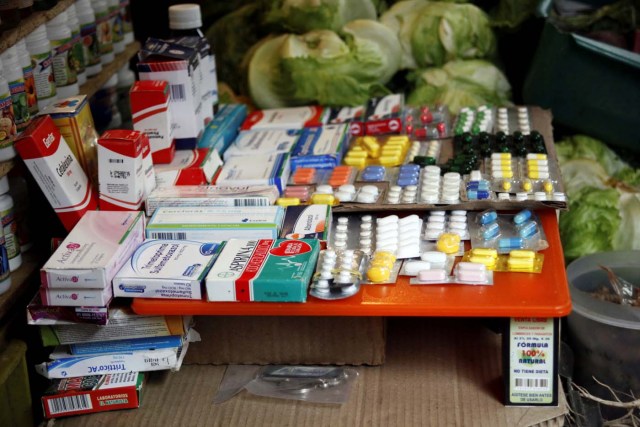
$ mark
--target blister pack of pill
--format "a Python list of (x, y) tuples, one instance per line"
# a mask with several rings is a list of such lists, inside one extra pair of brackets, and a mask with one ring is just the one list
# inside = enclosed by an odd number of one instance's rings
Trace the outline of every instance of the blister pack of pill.
[(512, 250), (506, 255), (500, 255), (498, 261), (495, 271), (512, 272), (537, 273), (541, 273), (544, 262), (544, 254), (529, 250)]
[(430, 270), (444, 270), (447, 276), (450, 274), (455, 260), (455, 255), (448, 255), (443, 252), (434, 250), (432, 251), (425, 251), (421, 253), (419, 259), (411, 259), (405, 260), (400, 271), (400, 275), (417, 277), (421, 271)]
[(531, 124), (529, 114), (529, 109), (525, 106), (520, 106), (518, 107), (501, 107), (497, 109), (497, 120), (495, 121), (494, 132), (501, 132), (508, 134), (518, 131), (527, 136), (531, 131)]
[(429, 140), (427, 141), (413, 141), (408, 154), (407, 162), (416, 164), (421, 167), (438, 164), (442, 148), (442, 140)]
[(447, 172), (441, 178), (441, 168), (437, 166), (427, 166), (422, 169), (419, 203), (436, 204), (452, 204), (460, 202), (462, 183), (462, 179), (460, 173), (456, 172)]
[(545, 250), (549, 245), (544, 230), (537, 216), (530, 209), (525, 209), (515, 214), (498, 214), (495, 210), (491, 209), (481, 212), (470, 214), (469, 221), (469, 228), (472, 248), (494, 248), (499, 253), (506, 253), (516, 249), (526, 249), (536, 251)]
[(362, 169), (370, 165), (378, 165), (388, 167), (400, 166), (404, 163), (411, 145), (411, 141), (407, 135), (392, 135), (388, 136), (363, 136), (355, 138), (343, 159), (343, 164)]
[(377, 284), (381, 285), (390, 284), (395, 284), (403, 261), (397, 259), (394, 253), (386, 250), (378, 250), (373, 253), (371, 257), (366, 271), (365, 278), (361, 284)]
[(480, 263), (460, 261), (455, 267), (453, 276), (451, 280), (454, 283), (472, 285), (493, 285), (493, 271), (486, 268), (484, 264)]
[(475, 108), (469, 107), (462, 108), (457, 115), (453, 131), (455, 135), (460, 135), (466, 132), (477, 134), (481, 132), (491, 132), (494, 121), (494, 109), (486, 105)]
[(460, 240), (470, 240), (470, 235), (468, 230), (467, 217), (467, 212), (463, 210), (456, 210), (448, 211), (438, 210), (428, 211), (423, 238), (425, 240), (435, 241), (439, 239), (442, 234), (447, 233), (457, 234), (460, 238)]
[(320, 299), (329, 300), (343, 299), (355, 295), (359, 291), (361, 282), (364, 276), (365, 270), (368, 263), (368, 256), (360, 250), (343, 250), (337, 251), (332, 249), (328, 249), (320, 252), (316, 270), (316, 272), (313, 277), (310, 289), (310, 295)]
[(448, 109), (444, 106), (422, 106), (418, 107), (405, 107), (404, 122), (404, 132), (409, 135), (414, 139), (420, 140), (433, 139), (440, 139), (450, 137), (451, 127), (451, 118)]

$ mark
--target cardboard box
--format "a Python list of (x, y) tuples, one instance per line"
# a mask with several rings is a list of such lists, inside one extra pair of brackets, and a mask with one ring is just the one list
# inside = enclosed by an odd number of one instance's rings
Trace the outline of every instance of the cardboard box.
[(60, 100), (48, 106), (38, 113), (41, 115), (49, 115), (69, 146), (71, 150), (85, 172), (92, 182), (97, 183), (98, 172), (97, 153), (97, 142), (98, 136), (86, 95), (79, 95)]
[[(373, 98), (368, 101), (365, 117), (364, 130), (366, 135), (398, 134), (402, 131), (403, 125), (404, 94), (392, 94), (381, 97)], [(352, 132), (356, 129), (352, 128)]]
[(100, 209), (108, 211), (129, 210), (139, 210), (143, 202), (145, 191), (145, 171), (143, 165), (143, 140), (144, 134), (138, 131), (118, 130), (108, 130), (98, 139), (99, 185), (99, 197)]
[(252, 240), (232, 239), (227, 241), (205, 280), (208, 301), (237, 301), (246, 302), (251, 301), (274, 302), (306, 302), (309, 283), (313, 274), (319, 251), (319, 241), (314, 239), (298, 240), (272, 239), (256, 239)]
[[(136, 411), (114, 412), (69, 418), (56, 422), (57, 427), (92, 427), (96, 425), (126, 425), (199, 426), (214, 425), (279, 426), (286, 422), (297, 427), (336, 426), (417, 426), (560, 427), (569, 411), (562, 394), (558, 407), (505, 407), (502, 400), (500, 355), (501, 351), (500, 336), (486, 329), (477, 319), (394, 318), (389, 320), (387, 354), (384, 366), (357, 367), (359, 374), (347, 402), (341, 405), (306, 404), (298, 401), (258, 397), (242, 391), (223, 404), (211, 404), (217, 389), (229, 366), (183, 366), (178, 374), (165, 375), (154, 374), (146, 386), (144, 405)], [(286, 347), (265, 333), (255, 346), (267, 345)], [(279, 328), (284, 331), (296, 325), (297, 318), (284, 318)], [(332, 329), (330, 333), (346, 346), (348, 342)], [(344, 319), (345, 324), (352, 319)]]
[(146, 236), (150, 239), (176, 239), (207, 243), (219, 243), (233, 238), (248, 239), (270, 238), (274, 240), (278, 237), (285, 210), (279, 206), (265, 206), (263, 207), (162, 207), (157, 209), (146, 228)]
[(287, 207), (285, 213), (279, 237), (283, 239), (317, 239), (324, 243), (328, 240), (331, 227), (332, 217), (332, 210), (330, 205), (315, 205), (305, 205), (291, 206)]
[(194, 328), (201, 336), (201, 341), (191, 343), (189, 351), (185, 358), (185, 364), (296, 364), (381, 365), (385, 362), (386, 319), (379, 317), (291, 317), (251, 316), (196, 316)]
[[(43, 288), (80, 289), (89, 289), (100, 290), (111, 287), (111, 281), (113, 277), (127, 261), (136, 248), (144, 241), (144, 212), (91, 211), (86, 213), (83, 218), (57, 249), (41, 269), (41, 284)], [(82, 305), (102, 306), (107, 304), (92, 304), (81, 304)]]
[(332, 169), (340, 164), (344, 153), (349, 142), (350, 135), (348, 131), (348, 125), (344, 124), (339, 124), (335, 125), (327, 125), (320, 127), (306, 128), (301, 131), (296, 144), (291, 154), (291, 165), (292, 173), (299, 167), (312, 167), (318, 169)]
[(199, 148), (197, 149), (177, 151), (172, 163), (154, 166), (157, 187), (163, 187), (177, 185), (202, 185), (211, 184), (218, 171), (222, 165), (222, 162), (217, 151), (213, 149)]
[(148, 197), (145, 204), (147, 216), (152, 216), (158, 207), (260, 207), (273, 205), (279, 196), (278, 188), (272, 185), (218, 186), (199, 185), (195, 186), (185, 186), (160, 187), (152, 192)]
[(299, 107), (279, 108), (259, 110), (253, 112), (248, 115), (241, 127), (241, 131), (264, 129), (300, 129), (307, 127), (321, 126), (326, 123), (328, 117), (329, 109), (321, 106), (303, 106)]
[(204, 128), (204, 124), (201, 118), (201, 101), (199, 83), (196, 75), (199, 62), (197, 50), (180, 45), (149, 37), (138, 55), (140, 61), (137, 66), (140, 80), (163, 80), (168, 82), (170, 94), (169, 109), (171, 115), (173, 135), (177, 149), (194, 149), (199, 138)]
[(67, 231), (71, 231), (86, 212), (97, 209), (98, 197), (80, 164), (49, 115), (35, 118), (14, 144), (16, 150), (22, 158), (50, 204), (60, 219)]
[(289, 154), (297, 143), (301, 131), (294, 129), (262, 129), (256, 130), (241, 132), (224, 153), (224, 159), (227, 160), (231, 157), (236, 156), (249, 156), (273, 154)]
[(215, 181), (216, 185), (276, 185), (280, 193), (284, 192), (290, 173), (290, 158), (289, 154), (269, 154), (267, 155), (259, 155), (244, 157), (232, 157), (226, 161)]
[(113, 292), (110, 286), (102, 289), (54, 288), (49, 288), (41, 287), (39, 292), (43, 305), (48, 306), (65, 306), (70, 307), (93, 306), (108, 306), (111, 301), (113, 296)]
[(136, 372), (129, 372), (122, 374), (109, 374), (78, 377), (60, 379), (52, 381), (41, 400), (45, 418), (54, 418), (66, 416), (92, 413), (139, 407), (145, 374)]
[(210, 243), (197, 243), (192, 241), (174, 240), (147, 240), (135, 250), (131, 258), (113, 278), (114, 295), (120, 297), (133, 297), (183, 299), (202, 299), (202, 283), (212, 264), (219, 249), (218, 245)]
[(109, 308), (105, 306), (99, 307), (86, 306), (82, 307), (56, 306), (48, 306), (44, 305), (38, 292), (27, 306), (27, 323), (30, 325), (36, 325), (41, 326), (45, 325), (68, 324), (85, 323), (99, 325), (107, 325), (109, 317)]
[(216, 149), (221, 156), (238, 135), (239, 129), (247, 115), (247, 108), (245, 104), (222, 104), (213, 119), (206, 127), (198, 143), (198, 148), (203, 148)]
[(130, 100), (133, 124), (133, 128), (144, 133), (149, 137), (152, 159), (155, 164), (169, 163), (173, 160), (175, 153), (175, 144), (171, 124), (171, 113), (169, 107), (169, 84), (163, 80), (142, 80), (134, 83), (130, 91)]

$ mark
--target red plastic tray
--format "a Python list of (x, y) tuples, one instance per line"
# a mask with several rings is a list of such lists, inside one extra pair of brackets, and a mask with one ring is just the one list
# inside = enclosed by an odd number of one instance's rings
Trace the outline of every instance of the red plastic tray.
[(571, 312), (571, 302), (555, 210), (541, 210), (536, 212), (540, 218), (550, 247), (541, 253), (545, 255), (542, 273), (495, 273), (493, 286), (476, 286), (452, 284), (415, 286), (409, 285), (407, 277), (400, 277), (395, 285), (363, 285), (359, 293), (347, 299), (332, 301), (325, 301), (309, 296), (306, 303), (211, 302), (151, 299), (134, 299), (132, 307), (137, 314), (188, 315), (263, 315), (286, 316), (407, 316), (474, 317), (563, 317)]

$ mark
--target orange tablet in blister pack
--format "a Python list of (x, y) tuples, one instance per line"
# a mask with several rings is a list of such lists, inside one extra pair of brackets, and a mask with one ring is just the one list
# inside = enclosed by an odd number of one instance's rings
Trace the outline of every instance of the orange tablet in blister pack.
[(341, 165), (335, 167), (332, 172), (328, 180), (328, 184), (335, 187), (353, 182), (355, 175), (355, 170), (352, 166)]
[(315, 183), (317, 177), (316, 168), (308, 168), (300, 167), (302, 168), (297, 168), (292, 177), (291, 182), (295, 185), (306, 185)]

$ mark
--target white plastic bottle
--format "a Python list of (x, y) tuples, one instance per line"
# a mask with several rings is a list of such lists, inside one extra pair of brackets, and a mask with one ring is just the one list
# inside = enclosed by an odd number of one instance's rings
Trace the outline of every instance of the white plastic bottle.
[(27, 105), (32, 119), (39, 112), (38, 107), (35, 84), (33, 69), (30, 56), (26, 48), (26, 44), (24, 39), (20, 39), (15, 46), (17, 50), (19, 61), (23, 74), (25, 85), (25, 89), (27, 100)]
[(22, 259), (21, 255), (19, 242), (16, 236), (17, 224), (15, 217), (14, 203), (9, 191), (9, 187), (8, 178), (5, 176), (0, 179), (0, 216), (4, 232), (5, 242), (9, 264), (10, 271), (14, 271), (20, 267), (22, 263)]
[(18, 61), (17, 47), (12, 46), (0, 55), (4, 68), (4, 76), (9, 86), (12, 100), (14, 116), (14, 120), (18, 134), (29, 125), (31, 118), (27, 103), (27, 98), (23, 73)]
[(86, 68), (83, 44), (80, 32), (80, 28), (76, 10), (75, 4), (70, 4), (66, 11), (68, 19), (68, 25), (71, 31), (72, 43), (73, 43), (70, 56), (70, 66), (75, 68), (78, 84), (80, 86), (86, 83)]
[(206, 112), (208, 117), (212, 116), (213, 106), (218, 103), (218, 88), (215, 59), (215, 56), (201, 30), (202, 24), (200, 6), (197, 4), (178, 4), (169, 7), (169, 26), (173, 36), (198, 36), (208, 48), (208, 54), (202, 61), (204, 65), (204, 75), (205, 89), (208, 93), (208, 102), (210, 105), (211, 113)]
[(114, 60), (114, 55), (111, 22), (106, 0), (92, 0), (92, 7), (94, 11), (96, 20), (96, 27), (98, 43), (102, 64), (108, 64)]
[(77, 0), (75, 4), (76, 8), (76, 13), (79, 21), (85, 60), (86, 73), (87, 77), (91, 77), (100, 73), (102, 69), (99, 46), (97, 38), (97, 30), (95, 14), (89, 0)]
[(122, 22), (122, 18), (120, 14), (120, 0), (107, 0), (109, 14), (111, 22), (112, 37), (114, 53), (117, 54), (123, 52), (125, 48), (124, 33)]
[(25, 38), (26, 46), (32, 61), (37, 101), (39, 110), (43, 109), (47, 106), (57, 101), (57, 95), (53, 72), (51, 45), (47, 37), (46, 28), (43, 23)]
[(1, 59), (0, 61), (0, 161), (8, 160), (15, 157), (16, 153), (13, 144), (15, 137), (17, 133), (17, 129), (14, 120), (14, 115), (11, 95), (8, 83), (4, 76), (4, 72)]
[(79, 89), (75, 67), (71, 65), (75, 61), (72, 55), (72, 39), (71, 30), (67, 24), (67, 14), (65, 10), (46, 24), (47, 33), (53, 52), (53, 68), (56, 87), (59, 99), (62, 99), (79, 94)]

